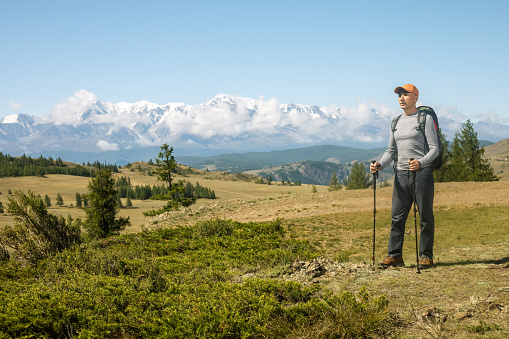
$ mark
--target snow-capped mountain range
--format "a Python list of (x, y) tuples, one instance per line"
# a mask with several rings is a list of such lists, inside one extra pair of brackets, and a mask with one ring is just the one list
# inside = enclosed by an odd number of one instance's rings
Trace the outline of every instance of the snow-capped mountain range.
[[(113, 103), (98, 101), (93, 94), (83, 90), (77, 92), (68, 101), (56, 106), (51, 115), (38, 117), (22, 114), (9, 115), (0, 120), (0, 151), (16, 156), (23, 153), (34, 156), (55, 154), (62, 152), (102, 154), (106, 152), (122, 154), (125, 159), (129, 158), (128, 153), (148, 147), (158, 147), (166, 142), (174, 148), (177, 155), (209, 155), (226, 152), (266, 151), (323, 144), (329, 144), (367, 148), (387, 146), (390, 122), (400, 112), (392, 110), (385, 106), (373, 107), (360, 103), (354, 108), (332, 106), (328, 107), (297, 104), (283, 104), (274, 99), (254, 99), (222, 94), (203, 104), (193, 105), (174, 103), (159, 105), (145, 101), (134, 103)], [(495, 142), (509, 137), (509, 126), (491, 122), (481, 121), (474, 125), (479, 138)], [(462, 123), (448, 119), (446, 110), (437, 109), (442, 130), (451, 139)], [(148, 154), (146, 158), (155, 158), (156, 154)]]

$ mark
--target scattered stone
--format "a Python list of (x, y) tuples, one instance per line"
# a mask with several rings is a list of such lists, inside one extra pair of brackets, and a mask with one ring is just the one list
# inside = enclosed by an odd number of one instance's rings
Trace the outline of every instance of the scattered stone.
[(361, 275), (372, 274), (371, 266), (366, 264), (365, 262), (355, 263), (348, 263), (338, 262), (322, 257), (321, 257), (307, 261), (296, 260), (291, 264), (287, 277), (284, 277), (288, 280), (298, 281), (304, 284), (314, 283), (314, 279), (332, 278), (341, 275)]
[(484, 301), (482, 301), (477, 303), (477, 309), (482, 312), (491, 311), (499, 311), (502, 309), (502, 305), (499, 304), (494, 302)]
[(467, 312), (457, 312), (453, 314), (453, 318), (457, 319), (459, 320), (464, 319), (470, 316), (471, 315)]
[(434, 307), (430, 309), (429, 309), (422, 314), (421, 313), (420, 319), (425, 320), (429, 323), (442, 323), (447, 320), (447, 315), (443, 313)]

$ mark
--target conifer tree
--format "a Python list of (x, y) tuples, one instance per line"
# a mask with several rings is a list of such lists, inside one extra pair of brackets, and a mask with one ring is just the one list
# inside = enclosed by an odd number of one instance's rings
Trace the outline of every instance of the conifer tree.
[(130, 224), (129, 218), (120, 217), (116, 218), (119, 209), (117, 205), (117, 193), (114, 187), (114, 181), (110, 169), (103, 169), (96, 172), (95, 178), (91, 180), (88, 186), (89, 191), (88, 195), (89, 201), (89, 206), (85, 209), (87, 217), (83, 225), (91, 238), (104, 238), (118, 233)]
[(131, 192), (129, 189), (127, 193), (126, 208), (131, 208), (132, 206), (131, 196)]
[(355, 189), (362, 189), (370, 187), (372, 183), (371, 177), (365, 170), (364, 163), (356, 161), (353, 166), (349, 176), (345, 181), (345, 186), (348, 190)]
[(116, 203), (118, 208), (121, 209), (124, 207), (122, 203), (120, 195), (119, 195), (117, 191), (116, 199)]
[(81, 194), (77, 192), (76, 193), (76, 207), (78, 208), (82, 208), (82, 201)]
[(52, 206), (51, 201), (48, 195), (45, 195), (45, 203), (46, 207), (50, 207)]
[(88, 197), (86, 194), (82, 194), (81, 196), (83, 204), (83, 207), (87, 207), (88, 205), (89, 198)]
[(157, 181), (162, 181), (167, 183), (170, 190), (172, 189), (172, 173), (177, 165), (174, 156), (172, 155), (173, 151), (173, 147), (170, 148), (168, 144), (165, 143), (160, 147), (161, 149), (156, 160), (157, 164), (159, 165), (156, 170), (157, 176)]
[(57, 193), (56, 201), (56, 205), (61, 206), (63, 206), (64, 202), (63, 201), (62, 195), (61, 197), (60, 193)]
[(495, 174), (493, 169), (484, 157), (484, 147), (480, 147), (479, 141), (477, 137), (477, 132), (474, 131), (473, 125), (469, 119), (467, 122), (462, 125), (460, 131), (456, 132), (453, 142), (449, 173), (450, 181), (495, 181), (500, 179)]
[(332, 177), (329, 184), (328, 190), (331, 191), (336, 191), (341, 189), (342, 187), (339, 183), (337, 177), (336, 172), (333, 172)]

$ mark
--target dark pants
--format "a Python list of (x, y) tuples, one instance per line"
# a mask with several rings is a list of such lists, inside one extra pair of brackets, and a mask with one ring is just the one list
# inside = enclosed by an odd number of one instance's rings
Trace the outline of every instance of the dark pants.
[[(388, 253), (393, 257), (401, 256), (403, 246), (405, 230), (405, 224), (410, 210), (413, 210), (413, 191), (412, 172), (408, 171), (397, 171), (395, 176), (394, 183), (392, 203), (392, 220), (390, 236), (389, 240)], [(419, 252), (419, 257), (424, 257), (433, 258), (434, 226), (433, 204), (434, 194), (434, 180), (431, 166), (416, 171), (415, 187), (416, 185), (416, 203), (419, 211), (421, 231), (420, 235)]]

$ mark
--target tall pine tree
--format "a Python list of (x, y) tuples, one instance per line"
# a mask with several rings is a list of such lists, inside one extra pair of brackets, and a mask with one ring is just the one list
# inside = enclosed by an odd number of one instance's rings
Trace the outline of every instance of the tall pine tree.
[(160, 147), (160, 151), (156, 160), (158, 166), (156, 170), (157, 176), (157, 180), (160, 181), (167, 182), (170, 190), (172, 189), (172, 173), (177, 165), (176, 161), (173, 155), (172, 156), (173, 151), (173, 147), (169, 147), (169, 145), (165, 143)]
[(89, 192), (87, 196), (90, 205), (85, 209), (87, 217), (83, 225), (87, 230), (90, 237), (95, 238), (104, 238), (108, 236), (117, 234), (126, 227), (125, 226), (130, 224), (129, 218), (116, 218), (119, 208), (117, 205), (117, 192), (114, 188), (114, 181), (110, 169), (103, 169), (96, 172), (95, 178), (91, 180), (88, 186)]
[(460, 131), (456, 132), (453, 142), (449, 173), (451, 181), (495, 181), (499, 179), (495, 174), (493, 169), (484, 157), (484, 147), (480, 147), (480, 143), (477, 137), (477, 132), (475, 132), (471, 121), (467, 119), (467, 122), (462, 125)]

